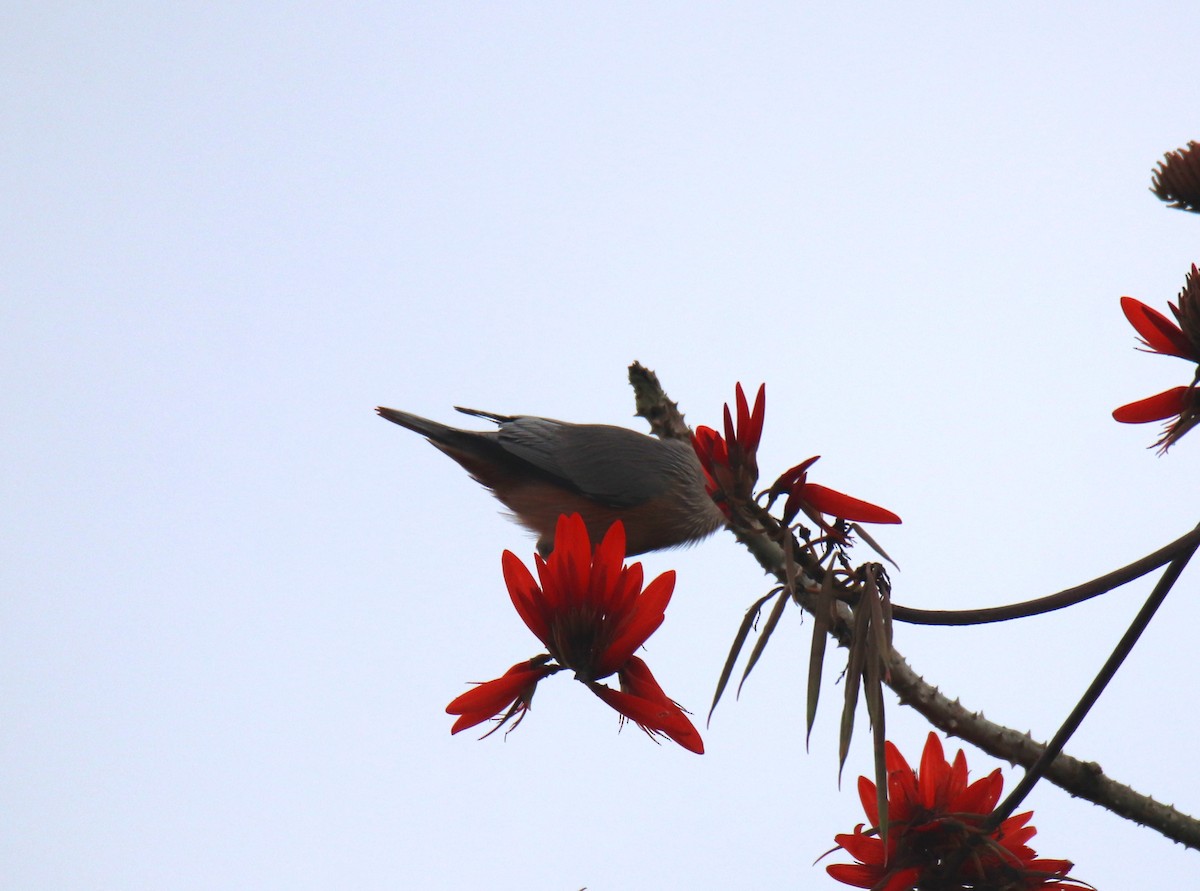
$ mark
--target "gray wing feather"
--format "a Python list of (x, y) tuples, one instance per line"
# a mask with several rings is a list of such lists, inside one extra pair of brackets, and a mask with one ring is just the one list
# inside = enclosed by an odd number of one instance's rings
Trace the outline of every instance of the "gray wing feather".
[(615, 507), (632, 507), (660, 494), (671, 480), (666, 471), (676, 461), (670, 446), (648, 436), (623, 428), (604, 425), (578, 425), (525, 416), (501, 425), (498, 434), (499, 443), (506, 451), (563, 480), (589, 497)]

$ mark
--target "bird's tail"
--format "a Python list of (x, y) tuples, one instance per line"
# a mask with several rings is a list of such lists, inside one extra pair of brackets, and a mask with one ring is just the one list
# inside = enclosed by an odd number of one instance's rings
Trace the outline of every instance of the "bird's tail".
[(376, 408), (378, 415), (394, 423), (425, 436), (434, 442), (444, 442), (452, 438), (454, 434), (464, 432), (447, 425), (412, 414), (394, 409), (380, 406)]
[(491, 421), (499, 425), (512, 422), (517, 420), (516, 416), (510, 416), (474, 409), (459, 406), (455, 406), (456, 411), (471, 416), (483, 418)]

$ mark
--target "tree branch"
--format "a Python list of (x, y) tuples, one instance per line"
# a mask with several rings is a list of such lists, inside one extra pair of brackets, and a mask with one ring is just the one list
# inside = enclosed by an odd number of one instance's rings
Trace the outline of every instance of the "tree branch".
[(1042, 614), (1064, 608), (1100, 595), (1130, 582), (1168, 563), (1180, 553), (1200, 542), (1200, 524), (1194, 529), (1167, 545), (1136, 561), (1093, 580), (1044, 597), (1004, 606), (961, 610), (929, 610), (893, 604), (893, 617), (898, 621), (924, 625), (972, 625), (996, 622)]
[[(903, 704), (916, 710), (944, 733), (968, 741), (994, 757), (1030, 768), (1048, 751), (1045, 744), (1034, 741), (1031, 736), (993, 722), (944, 695), (937, 687), (924, 680), (894, 648), (890, 657), (890, 671), (885, 681)], [(1191, 848), (1200, 850), (1200, 821), (1108, 777), (1098, 763), (1082, 761), (1060, 752), (1046, 768), (1046, 778), (1075, 797), (1083, 798)], [(1051, 597), (1065, 600), (1091, 590), (1091, 597), (1162, 565), (1200, 538), (1200, 527), (1149, 556), (1107, 575)], [(666, 397), (655, 375), (636, 362), (630, 369), (630, 378), (637, 391), (638, 415), (649, 418), (668, 417), (683, 425), (677, 406)], [(775, 542), (751, 530), (733, 530), (739, 541), (750, 550), (764, 570), (786, 585), (787, 579), (783, 549)], [(841, 646), (849, 646), (852, 613), (846, 603), (837, 604), (839, 620), (829, 631)], [(811, 598), (799, 587), (795, 595), (805, 609), (812, 613)], [(678, 426), (672, 424), (656, 434), (682, 437)], [(1053, 609), (1069, 605), (1063, 601)], [(894, 607), (898, 619), (901, 607)], [(926, 614), (940, 611), (912, 611)]]

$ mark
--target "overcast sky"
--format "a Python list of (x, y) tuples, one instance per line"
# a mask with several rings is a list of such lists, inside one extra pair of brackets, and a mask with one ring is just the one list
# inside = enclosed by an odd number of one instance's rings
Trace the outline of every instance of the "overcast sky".
[[(530, 717), (509, 737), (450, 736), (447, 702), (541, 649), (510, 606), (499, 568), (506, 547), (530, 560), (534, 544), (456, 464), (372, 411), (380, 403), (450, 421), (454, 405), (637, 427), (624, 369), (636, 358), (655, 370), (692, 423), (715, 423), (736, 382), (768, 384), (763, 477), (820, 453), (812, 479), (900, 513), (877, 537), (903, 568), (893, 575), (896, 602), (938, 608), (992, 605), (1054, 592), (1132, 561), (1194, 526), (1200, 433), (1160, 459), (1148, 448), (1158, 430), (1114, 424), (1113, 407), (1188, 381), (1184, 362), (1140, 354), (1117, 302), (1126, 293), (1163, 309), (1200, 255), (1200, 218), (1166, 208), (1147, 191), (1155, 162), (1200, 134), (1195, 2), (1131, 4), (571, 4), (25, 4), (7, 9), (0, 32), (0, 411), (0, 887), (7, 889), (649, 889), (838, 887), (814, 861), (863, 818), (852, 780), (871, 769), (867, 729), (861, 724), (839, 793), (835, 759), (841, 651), (832, 652), (811, 752), (803, 747), (803, 685), (810, 625), (789, 614), (741, 696), (717, 709), (702, 757), (651, 741), (564, 675), (543, 684)], [(897, 628), (896, 644), (918, 671), (969, 707), (1044, 740), (1055, 731), (1151, 587), (1146, 580), (1066, 613), (973, 630)], [(1195, 628), (1200, 620), (1200, 566), (1193, 566), (1067, 751), (1155, 798), (1200, 814)], [(676, 597), (645, 656), (666, 691), (702, 718), (737, 623), (769, 582), (727, 533), (690, 550), (645, 556), (647, 576), (677, 569)], [(1039, 854), (1075, 860), (1077, 874), (1104, 889), (1194, 886), (1200, 856), (1046, 784), (1032, 793)], [(889, 697), (889, 735), (915, 762), (929, 725)], [(976, 776), (998, 764), (968, 748)]]

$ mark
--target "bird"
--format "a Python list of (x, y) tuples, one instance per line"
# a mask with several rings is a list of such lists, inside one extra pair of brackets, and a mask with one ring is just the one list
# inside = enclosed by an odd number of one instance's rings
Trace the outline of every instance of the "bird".
[(673, 439), (659, 439), (622, 427), (598, 424), (580, 424), (527, 415), (506, 415), (455, 406), (458, 412), (495, 422), (496, 430), (462, 430), (400, 410), (380, 406), (375, 410), (383, 418), (425, 436), (429, 442), (458, 463), (510, 510), (515, 520), (538, 535), (537, 550), (545, 558), (553, 549), (554, 532), (559, 515), (579, 513), (593, 542), (599, 542), (617, 519), (623, 522), (626, 538), (626, 556), (691, 544), (727, 525), (725, 516), (706, 491), (704, 472), (689, 442)]

